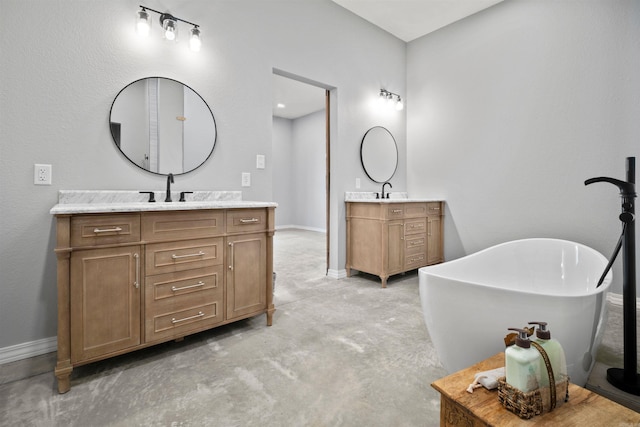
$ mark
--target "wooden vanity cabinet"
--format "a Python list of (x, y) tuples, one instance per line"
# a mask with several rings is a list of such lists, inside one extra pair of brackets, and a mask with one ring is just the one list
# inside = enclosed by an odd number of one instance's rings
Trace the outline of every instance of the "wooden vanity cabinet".
[(178, 211), (159, 211), (121, 214), (115, 213), (57, 215), (58, 299), (58, 359), (55, 370), (59, 393), (70, 390), (69, 378), (73, 367), (121, 354), (162, 342), (179, 339), (190, 334), (263, 313), (267, 313), (267, 325), (271, 325), (273, 312), (273, 259), (274, 207), (263, 208)]
[(347, 260), (346, 267), (347, 275), (351, 276), (351, 269), (377, 275), (381, 278), (382, 287), (385, 287), (389, 276), (443, 261), (442, 202), (346, 202), (347, 238)]

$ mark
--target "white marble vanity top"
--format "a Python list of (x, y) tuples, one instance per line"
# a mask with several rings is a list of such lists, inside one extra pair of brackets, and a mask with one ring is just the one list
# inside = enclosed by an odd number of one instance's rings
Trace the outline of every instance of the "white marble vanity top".
[(409, 198), (407, 192), (391, 192), (389, 198), (381, 199), (376, 198), (377, 192), (345, 192), (345, 202), (358, 202), (381, 203), (415, 202), (441, 202), (441, 199), (423, 198)]
[(155, 191), (156, 202), (150, 204), (148, 194), (142, 194), (137, 191), (93, 191), (71, 190), (59, 190), (59, 202), (50, 211), (51, 215), (89, 213), (136, 212), (147, 211), (218, 209), (245, 208), (277, 207), (277, 203), (271, 202), (249, 201), (242, 201), (242, 191), (195, 191), (191, 194), (185, 194), (186, 202), (179, 202), (180, 196), (180, 191), (171, 191), (172, 202), (164, 202), (166, 194), (163, 190)]

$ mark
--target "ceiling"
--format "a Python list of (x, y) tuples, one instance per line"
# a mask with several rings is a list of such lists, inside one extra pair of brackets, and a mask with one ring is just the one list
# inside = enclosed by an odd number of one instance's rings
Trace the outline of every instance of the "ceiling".
[(339, 5), (392, 34), (403, 41), (408, 42), (441, 28), (496, 4), (504, 0), (331, 0)]
[[(337, 4), (404, 41), (409, 42), (452, 23), (499, 3), (504, 0), (331, 0)], [(273, 116), (294, 119), (325, 108), (325, 89), (314, 86), (274, 74), (274, 89)], [(284, 108), (279, 108), (276, 104), (283, 104)]]

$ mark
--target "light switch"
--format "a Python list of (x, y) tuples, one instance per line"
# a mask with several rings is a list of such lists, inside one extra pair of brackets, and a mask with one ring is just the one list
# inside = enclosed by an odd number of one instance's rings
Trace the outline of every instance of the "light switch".
[(241, 182), (242, 187), (250, 187), (251, 185), (251, 174), (247, 172), (243, 172), (242, 175), (242, 184)]
[(256, 168), (259, 169), (265, 169), (265, 156), (263, 155), (257, 155), (256, 158)]

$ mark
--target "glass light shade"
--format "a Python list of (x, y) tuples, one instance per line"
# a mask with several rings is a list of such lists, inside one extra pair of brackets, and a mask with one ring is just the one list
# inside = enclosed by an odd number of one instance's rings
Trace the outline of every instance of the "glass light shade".
[(391, 107), (392, 106), (396, 103), (395, 102), (392, 94), (390, 92), (387, 96), (387, 105)]
[(177, 30), (176, 21), (175, 21), (171, 19), (164, 19), (163, 24), (163, 28), (165, 32), (164, 35), (166, 39), (172, 41), (176, 39), (177, 34)]
[(191, 32), (190, 41), (189, 40), (190, 49), (195, 52), (200, 51), (201, 46), (201, 42), (200, 31), (197, 27), (195, 27), (189, 32)]
[(381, 90), (379, 96), (378, 101), (380, 104), (384, 104), (386, 100), (386, 96), (384, 91)]
[(136, 30), (139, 35), (145, 37), (149, 35), (151, 23), (150, 19), (149, 14), (146, 10), (141, 10), (137, 12), (137, 17)]
[(404, 105), (400, 97), (398, 97), (396, 104), (396, 110), (400, 111), (403, 110), (404, 106)]

